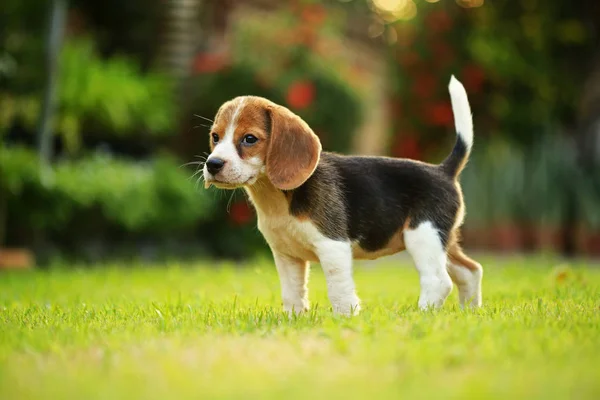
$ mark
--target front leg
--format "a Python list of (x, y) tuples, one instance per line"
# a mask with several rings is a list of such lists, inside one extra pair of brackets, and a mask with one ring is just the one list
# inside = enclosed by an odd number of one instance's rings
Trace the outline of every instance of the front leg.
[(274, 258), (280, 281), (284, 311), (289, 314), (294, 313), (298, 314), (309, 309), (308, 292), (307, 286), (309, 271), (309, 262), (284, 255), (277, 252), (273, 251)]
[(350, 243), (332, 240), (326, 240), (319, 243), (315, 246), (317, 255), (319, 259), (325, 275), (328, 290), (328, 294), (334, 313), (349, 316), (358, 314), (360, 310), (360, 301), (355, 290), (355, 286), (352, 274), (352, 249)]

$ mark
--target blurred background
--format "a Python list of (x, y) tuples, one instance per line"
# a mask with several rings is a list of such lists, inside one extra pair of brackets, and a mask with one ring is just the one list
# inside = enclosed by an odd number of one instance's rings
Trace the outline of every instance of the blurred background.
[(181, 166), (208, 152), (208, 125), (222, 102), (240, 94), (261, 95), (290, 108), (308, 121), (328, 150), (351, 154), (387, 155), (439, 162), (450, 152), (455, 138), (447, 84), (452, 73), (467, 87), (475, 120), (475, 150), (462, 178), (468, 213), (463, 235), (466, 247), (495, 252), (552, 252), (572, 256), (599, 256), (600, 252), (600, 6), (595, 0), (292, 0), (3, 0), (0, 12), (0, 265), (43, 264), (59, 258), (93, 263), (118, 258), (149, 260), (200, 257), (243, 259), (268, 251), (243, 193), (203, 189), (196, 181), (195, 166)]

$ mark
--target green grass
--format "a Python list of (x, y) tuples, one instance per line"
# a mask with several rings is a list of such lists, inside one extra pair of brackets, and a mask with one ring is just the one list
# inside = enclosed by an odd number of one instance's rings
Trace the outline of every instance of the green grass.
[(487, 257), (484, 262), (484, 308), (475, 312), (459, 310), (455, 290), (442, 311), (425, 313), (417, 310), (418, 278), (414, 269), (392, 262), (358, 265), (355, 276), (365, 311), (353, 319), (333, 317), (329, 310), (323, 277), (319, 267), (313, 267), (310, 292), (313, 309), (309, 314), (290, 321), (281, 314), (278, 280), (270, 260), (239, 268), (204, 264), (181, 266), (176, 264), (151, 268), (138, 267), (0, 273), (0, 399), (42, 398), (47, 399), (143, 398), (150, 399), (215, 398), (541, 398), (600, 398), (600, 270), (581, 263), (563, 269), (551, 258), (501, 260)]

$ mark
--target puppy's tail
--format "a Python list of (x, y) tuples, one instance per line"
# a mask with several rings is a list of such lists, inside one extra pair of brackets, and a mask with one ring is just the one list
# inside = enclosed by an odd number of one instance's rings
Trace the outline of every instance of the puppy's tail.
[(452, 75), (449, 85), (449, 89), (454, 117), (457, 136), (455, 144), (451, 154), (443, 161), (440, 167), (443, 171), (453, 178), (457, 178), (467, 163), (473, 142), (473, 124), (471, 112), (466, 91), (463, 85)]

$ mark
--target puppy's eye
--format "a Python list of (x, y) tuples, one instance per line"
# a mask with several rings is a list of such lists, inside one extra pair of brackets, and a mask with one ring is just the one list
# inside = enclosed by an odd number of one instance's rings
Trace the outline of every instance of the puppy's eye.
[(242, 143), (247, 145), (251, 145), (257, 142), (259, 140), (254, 135), (248, 134), (244, 136), (242, 140)]
[(219, 140), (219, 136), (215, 133), (213, 133), (212, 136), (213, 143), (217, 143)]

